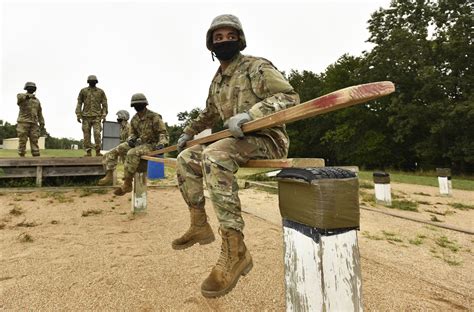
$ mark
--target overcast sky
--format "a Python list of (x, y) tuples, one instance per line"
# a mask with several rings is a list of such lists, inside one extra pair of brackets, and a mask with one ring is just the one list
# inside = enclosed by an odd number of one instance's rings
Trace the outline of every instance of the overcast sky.
[(87, 86), (86, 80), (89, 74), (97, 75), (99, 82), (97, 86), (105, 91), (109, 104), (108, 120), (116, 120), (116, 111), (126, 108), (133, 116), (134, 110), (130, 106), (131, 95), (140, 91), (148, 97), (150, 109), (161, 114), (168, 125), (177, 124), (177, 113), (199, 107), (204, 107), (209, 85), (219, 63), (213, 62), (205, 44), (205, 34), (213, 18), (219, 14), (230, 13), (240, 17), (247, 40), (247, 47), (242, 53), (268, 58), (282, 71), (307, 70), (319, 73), (345, 53), (360, 55), (363, 50), (369, 50), (367, 22), (373, 12), (381, 7), (387, 8), (391, 0), (364, 0), (330, 1), (316, 0), (304, 2), (290, 1), (218, 1), (214, 2), (156, 1), (27, 1), (2, 1), (1, 9), (1, 102), (0, 119), (15, 124), (18, 113), (16, 94), (23, 91), (25, 81), (34, 81), (37, 85), (37, 96), (41, 102), (48, 132), (55, 137), (82, 138), (82, 131), (74, 113), (80, 89)]

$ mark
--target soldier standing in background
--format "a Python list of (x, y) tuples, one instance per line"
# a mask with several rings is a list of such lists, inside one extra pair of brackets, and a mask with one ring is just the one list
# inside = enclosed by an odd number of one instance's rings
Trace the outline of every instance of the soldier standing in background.
[(40, 134), (40, 129), (44, 129), (45, 122), (42, 114), (42, 110), (40, 102), (35, 96), (36, 86), (34, 82), (27, 82), (23, 88), (28, 92), (24, 93), (19, 93), (17, 96), (17, 103), (20, 109), (17, 121), (17, 134), (19, 141), (18, 153), (20, 157), (25, 157), (26, 144), (29, 137), (32, 156), (40, 156), (38, 142)]
[(131, 105), (137, 112), (131, 120), (130, 130), (130, 134), (126, 142), (122, 143), (107, 153), (103, 158), (103, 163), (106, 169), (106, 176), (99, 181), (97, 185), (108, 185), (113, 183), (113, 173), (117, 165), (118, 156), (125, 157), (124, 172), (124, 182), (122, 186), (114, 191), (115, 195), (121, 196), (128, 192), (132, 192), (132, 184), (134, 175), (138, 168), (141, 157), (154, 150), (160, 149), (169, 143), (168, 133), (160, 115), (146, 108), (148, 102), (144, 94), (138, 93), (132, 96), (131, 101)]
[[(205, 109), (184, 130), (178, 141), (177, 174), (179, 188), (189, 208), (191, 219), (191, 226), (185, 234), (172, 242), (173, 249), (184, 249), (196, 244), (206, 244), (214, 241), (214, 235), (207, 221), (203, 188), (204, 179), (220, 225), (219, 233), (222, 237), (221, 252), (219, 260), (201, 286), (201, 293), (206, 297), (217, 297), (227, 294), (236, 284), (240, 276), (248, 273), (253, 265), (251, 256), (244, 243), (243, 225), (236, 173), (241, 165), (252, 159), (267, 159), (284, 158), (288, 155), (289, 139), (284, 125), (274, 127), (247, 134), (242, 133), (241, 125), (247, 122), (295, 105), (299, 103), (299, 96), (279, 71), (267, 59), (243, 55), (239, 52), (246, 47), (246, 41), (240, 21), (234, 15), (221, 15), (214, 19), (207, 33), (206, 40), (207, 48), (219, 59), (220, 65), (211, 83)], [(220, 118), (228, 128), (234, 137), (225, 138), (208, 145), (197, 145), (184, 149), (187, 142), (196, 134), (207, 128), (211, 128)]]
[(105, 93), (102, 89), (95, 87), (98, 82), (96, 75), (89, 75), (87, 81), (90, 86), (82, 89), (81, 90), (78, 97), (78, 101), (75, 112), (77, 117), (77, 121), (82, 124), (84, 143), (84, 148), (86, 152), (86, 156), (92, 156), (91, 151), (92, 147), (91, 140), (91, 128), (93, 128), (95, 145), (96, 156), (103, 156), (100, 152), (101, 148), (101, 136), (102, 126), (101, 122), (105, 121), (108, 112), (107, 99)]
[(129, 136), (130, 129), (130, 125), (128, 122), (129, 118), (129, 114), (128, 111), (124, 110), (120, 110), (116, 113), (117, 117), (117, 121), (120, 125), (120, 143), (122, 143), (126, 141)]

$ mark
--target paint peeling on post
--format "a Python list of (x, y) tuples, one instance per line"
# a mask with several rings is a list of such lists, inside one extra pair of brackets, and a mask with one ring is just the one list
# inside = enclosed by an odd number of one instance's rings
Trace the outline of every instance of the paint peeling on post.
[(355, 173), (339, 168), (292, 168), (283, 170), (277, 175), (279, 190), (279, 205), (283, 221), (286, 304), (286, 311), (362, 311), (360, 258), (357, 240), (357, 231), (359, 224), (358, 181)]

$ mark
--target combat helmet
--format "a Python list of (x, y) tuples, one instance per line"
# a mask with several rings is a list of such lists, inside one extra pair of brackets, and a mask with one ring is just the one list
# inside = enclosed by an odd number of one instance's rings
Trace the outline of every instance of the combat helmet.
[(129, 111), (123, 110), (119, 110), (116, 114), (118, 118), (124, 120), (128, 121), (130, 117), (129, 113), (127, 112)]
[(87, 79), (87, 82), (91, 81), (95, 81), (98, 82), (98, 80), (96, 76), (97, 75), (89, 75)]
[(218, 16), (214, 18), (206, 35), (206, 45), (208, 50), (212, 51), (213, 45), (212, 41), (212, 37), (213, 31), (219, 28), (224, 27), (231, 27), (235, 29), (239, 32), (240, 51), (244, 50), (246, 46), (246, 41), (244, 33), (240, 21), (236, 16), (229, 14), (224, 14)]
[(132, 108), (135, 104), (142, 103), (146, 103), (144, 104), (148, 105), (148, 102), (144, 94), (142, 93), (137, 93), (133, 95), (131, 99), (131, 106)]
[(36, 88), (36, 84), (33, 82), (26, 82), (24, 88), (24, 90), (27, 90), (28, 87), (32, 87)]

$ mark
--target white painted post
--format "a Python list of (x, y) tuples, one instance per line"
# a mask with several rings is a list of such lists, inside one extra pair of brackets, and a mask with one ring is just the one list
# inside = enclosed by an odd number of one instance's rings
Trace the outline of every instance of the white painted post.
[[(360, 258), (357, 240), (357, 230), (359, 226), (358, 181), (354, 173), (349, 176), (348, 171), (340, 168), (296, 169), (284, 169), (277, 177), (279, 182), (279, 204), (283, 222), (286, 301), (286, 311), (362, 311), (362, 283), (360, 267)], [(308, 179), (304, 181), (299, 180), (305, 175), (304, 170), (311, 170), (316, 173), (314, 180)], [(345, 172), (344, 176), (317, 175), (328, 171)]]
[(383, 172), (374, 172), (373, 175), (374, 186), (376, 202), (379, 203), (390, 206), (392, 202), (391, 196), (390, 177), (389, 173)]
[(137, 171), (134, 176), (133, 183), (132, 197), (131, 204), (131, 209), (132, 213), (145, 212), (147, 207), (147, 160), (141, 160), (139, 167)]
[(439, 189), (440, 195), (447, 196), (452, 196), (452, 189), (451, 172), (450, 168), (436, 168), (437, 173), (438, 177)]

